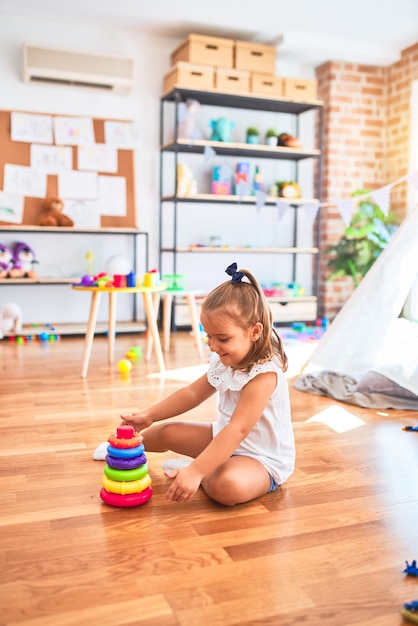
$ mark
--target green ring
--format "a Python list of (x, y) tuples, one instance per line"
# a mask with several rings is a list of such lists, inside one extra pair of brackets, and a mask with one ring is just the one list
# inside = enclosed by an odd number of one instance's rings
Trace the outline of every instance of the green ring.
[(134, 469), (128, 470), (115, 469), (110, 467), (106, 464), (104, 468), (104, 473), (109, 479), (121, 482), (125, 481), (130, 482), (128, 481), (138, 480), (145, 476), (148, 472), (148, 467), (147, 462), (139, 467)]

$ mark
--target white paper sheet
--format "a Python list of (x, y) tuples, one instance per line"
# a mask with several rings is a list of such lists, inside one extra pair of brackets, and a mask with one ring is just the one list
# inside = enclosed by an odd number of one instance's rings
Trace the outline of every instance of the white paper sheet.
[(15, 112), (11, 112), (11, 139), (14, 141), (42, 143), (49, 144), (53, 144), (52, 123), (52, 116)]
[(78, 170), (87, 170), (101, 172), (116, 173), (118, 169), (118, 154), (117, 149), (115, 146), (104, 144), (91, 144), (87, 145), (82, 145), (78, 147)]
[(93, 122), (92, 118), (66, 117), (60, 117), (58, 116), (53, 118), (54, 124), (55, 143), (59, 145), (77, 145), (90, 144), (95, 142)]
[(11, 195), (4, 193), (0, 191), (0, 221), (8, 222), (17, 224), (22, 222), (23, 218), (24, 206), (24, 197), (17, 195)]
[(56, 146), (47, 146), (36, 144), (32, 144), (30, 147), (31, 159), (31, 168), (50, 174), (57, 174), (64, 171), (72, 170), (72, 147)]
[(64, 213), (74, 221), (74, 226), (78, 228), (100, 228), (101, 224), (99, 204), (97, 201), (69, 200), (64, 201)]
[(35, 170), (31, 167), (11, 164), (5, 164), (4, 169), (4, 190), (7, 194), (34, 197), (45, 198), (47, 189), (47, 177), (45, 173)]
[(136, 125), (132, 122), (121, 122), (108, 120), (104, 122), (105, 138), (105, 142), (120, 148), (127, 149), (134, 149), (138, 141), (138, 134)]
[(98, 198), (98, 177), (96, 173), (90, 172), (69, 171), (58, 174), (58, 194), (63, 199), (72, 199), (95, 200)]
[(126, 190), (126, 180), (124, 177), (110, 176), (99, 176), (99, 197), (100, 211), (102, 215), (121, 216), (125, 216), (127, 213)]

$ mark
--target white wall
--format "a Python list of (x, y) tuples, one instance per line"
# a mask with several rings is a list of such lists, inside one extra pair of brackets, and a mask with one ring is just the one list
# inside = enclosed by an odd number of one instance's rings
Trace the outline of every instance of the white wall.
[[(0, 19), (0, 65), (1, 109), (54, 113), (132, 120), (139, 124), (139, 148), (136, 155), (137, 224), (141, 229), (150, 233), (150, 264), (155, 267), (158, 257), (158, 184), (159, 99), (162, 89), (162, 78), (169, 68), (169, 54), (179, 42), (168, 39), (151, 37), (147, 34), (76, 23), (64, 23), (4, 15)], [(21, 62), (22, 46), (25, 42), (48, 46), (132, 57), (135, 62), (135, 87), (130, 95), (120, 95), (93, 89), (23, 83), (21, 79)], [(38, 237), (22, 233), (21, 238), (33, 247), (40, 261), (37, 269), (40, 275), (55, 275), (59, 270), (63, 249), (67, 250), (63, 262), (66, 275), (75, 275), (83, 269), (85, 251), (92, 249), (96, 252), (96, 270), (106, 269), (97, 265), (116, 252), (123, 253), (130, 243), (125, 237), (103, 238), (101, 247), (95, 237), (89, 242), (74, 235), (56, 237), (43, 235)], [(0, 302), (17, 301), (24, 311), (24, 321), (32, 322), (59, 321), (81, 321), (86, 319), (84, 306), (79, 306), (79, 295), (70, 292), (68, 287), (8, 287), (3, 283), (0, 287)], [(131, 304), (127, 298), (119, 298), (119, 319), (131, 319)], [(0, 230), (1, 243), (8, 245), (16, 238)], [(73, 259), (68, 258), (68, 250), (74, 250)], [(104, 307), (100, 319), (106, 314)], [(139, 268), (143, 272), (150, 268)]]
[[(149, 233), (150, 268), (138, 268), (142, 271), (158, 266), (159, 158), (159, 119), (163, 77), (170, 67), (170, 53), (180, 42), (176, 40), (152, 36), (127, 29), (119, 29), (89, 24), (48, 21), (2, 14), (0, 22), (0, 77), (2, 109), (66, 114), (132, 120), (137, 123), (139, 130), (139, 145), (136, 156), (136, 201), (138, 226)], [(130, 95), (120, 95), (92, 89), (22, 83), (21, 77), (21, 50), (24, 42), (54, 47), (128, 56), (135, 60), (135, 87)], [(257, 234), (257, 244), (274, 245), (272, 234), (277, 234), (280, 242), (286, 232), (291, 233), (291, 223), (278, 222), (274, 208), (265, 208), (259, 213), (252, 207), (236, 207), (218, 212), (205, 205), (186, 206), (186, 216), (181, 225), (181, 237), (185, 244), (207, 239), (223, 230), (225, 243), (254, 244), (253, 234)], [(96, 257), (96, 271), (104, 270), (102, 265), (111, 254), (125, 251), (130, 242), (125, 237), (103, 238), (103, 245), (94, 238), (89, 242), (75, 236), (49, 236), (45, 246), (45, 236), (22, 235), (21, 239), (28, 242), (38, 253), (40, 276), (62, 272), (77, 275), (83, 266), (85, 252), (92, 248)], [(80, 303), (80, 295), (72, 293), (67, 286), (23, 288), (1, 284), (0, 304), (14, 300), (22, 306), (25, 322), (68, 321), (85, 321), (89, 302)], [(191, 255), (183, 255), (179, 270), (189, 276), (188, 287), (209, 289), (226, 278), (222, 271), (232, 261), (248, 267), (263, 281), (286, 280), (288, 260), (278, 257), (236, 257), (205, 255), (205, 263), (195, 263)], [(241, 142), (246, 127), (256, 122), (263, 131), (272, 126), (283, 132), (292, 132), (292, 121), (284, 115), (279, 120), (271, 115), (231, 110), (217, 113), (232, 117), (237, 124), (234, 134)], [(190, 157), (199, 182), (200, 192), (209, 192), (211, 168), (221, 160), (217, 157), (212, 163), (204, 163), (202, 158)], [(202, 107), (198, 117), (203, 136), (210, 137), (210, 120), (216, 111)], [(273, 162), (262, 164), (267, 189), (279, 176), (272, 170)], [(131, 319), (131, 303), (120, 298), (118, 319)], [(311, 168), (304, 166), (304, 196), (313, 195), (310, 181)], [(308, 123), (302, 131), (306, 137), (305, 147), (313, 147), (312, 126)], [(309, 289), (311, 275), (309, 258), (304, 263), (303, 281)], [(292, 176), (288, 166), (283, 161), (280, 165), (280, 180)], [(280, 70), (283, 75), (299, 75), (298, 70), (287, 67)], [(10, 244), (13, 236), (0, 233), (1, 243)], [(106, 310), (104, 305), (98, 315), (105, 320)], [(168, 265), (163, 271), (172, 271)]]

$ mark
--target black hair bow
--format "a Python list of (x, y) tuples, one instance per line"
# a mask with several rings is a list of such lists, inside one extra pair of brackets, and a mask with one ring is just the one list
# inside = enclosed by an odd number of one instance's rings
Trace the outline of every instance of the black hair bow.
[(237, 271), (237, 263), (232, 263), (234, 264), (229, 265), (225, 271), (228, 275), (232, 277), (231, 281), (232, 283), (241, 282), (243, 277), (244, 277), (244, 273), (242, 272)]

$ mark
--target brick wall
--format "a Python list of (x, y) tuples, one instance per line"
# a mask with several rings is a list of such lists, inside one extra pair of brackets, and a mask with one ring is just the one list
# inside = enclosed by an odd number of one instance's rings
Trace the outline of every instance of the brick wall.
[[(317, 68), (318, 97), (325, 101), (323, 135), (322, 201), (331, 203), (349, 198), (352, 192), (360, 188), (377, 189), (408, 173), (411, 81), (418, 79), (418, 44), (403, 52), (399, 62), (389, 67), (368, 66), (344, 62), (329, 62)], [(322, 254), (320, 264), (319, 315), (333, 319), (353, 290), (351, 278), (327, 282), (330, 272), (327, 266), (327, 260)], [(345, 225), (335, 206), (321, 208), (321, 221), (320, 244), (321, 250), (336, 242), (342, 235)], [(405, 185), (396, 185), (391, 194), (391, 205), (402, 217), (405, 213), (407, 189)]]

